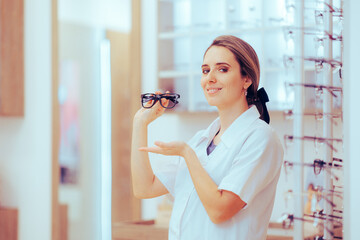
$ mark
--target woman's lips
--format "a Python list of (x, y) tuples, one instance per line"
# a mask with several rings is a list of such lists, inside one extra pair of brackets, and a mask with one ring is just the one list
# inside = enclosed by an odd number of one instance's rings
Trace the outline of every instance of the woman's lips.
[(212, 94), (214, 94), (220, 91), (222, 88), (208, 88), (207, 91), (207, 93)]

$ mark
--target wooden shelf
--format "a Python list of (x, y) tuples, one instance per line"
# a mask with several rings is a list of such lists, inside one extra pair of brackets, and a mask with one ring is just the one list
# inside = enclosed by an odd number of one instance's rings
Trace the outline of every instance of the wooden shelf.
[(0, 116), (24, 116), (24, 34), (24, 0), (0, 0)]

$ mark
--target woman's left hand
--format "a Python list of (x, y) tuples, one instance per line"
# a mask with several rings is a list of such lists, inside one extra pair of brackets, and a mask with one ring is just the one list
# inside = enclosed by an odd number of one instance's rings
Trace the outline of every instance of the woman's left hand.
[(156, 141), (155, 144), (157, 146), (151, 147), (143, 147), (139, 148), (140, 151), (156, 153), (157, 154), (159, 154), (171, 156), (180, 156), (184, 157), (186, 151), (188, 147), (189, 147), (187, 143), (180, 141), (175, 141), (166, 143), (164, 142)]

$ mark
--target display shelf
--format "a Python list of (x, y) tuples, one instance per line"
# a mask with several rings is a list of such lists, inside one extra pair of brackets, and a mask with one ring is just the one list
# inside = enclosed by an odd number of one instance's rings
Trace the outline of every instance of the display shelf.
[[(285, 156), (294, 164), (293, 174), (294, 180), (290, 191), (298, 196), (293, 198), (293, 206), (288, 210), (293, 216), (292, 224), (294, 228), (294, 240), (304, 240), (305, 222), (311, 222), (320, 230), (315, 236), (320, 239), (327, 239), (342, 238), (342, 231), (336, 231), (336, 226), (342, 226), (342, 200), (341, 191), (334, 193), (335, 185), (342, 186), (341, 172), (339, 163), (346, 160), (335, 160), (334, 156), (342, 155), (341, 151), (343, 142), (340, 136), (335, 135), (334, 129), (337, 121), (342, 121), (343, 96), (342, 85), (342, 78), (340, 70), (342, 66), (342, 40), (325, 33), (335, 34), (333, 11), (328, 11), (335, 7), (332, 0), (323, 1), (296, 1), (294, 5), (296, 29), (287, 39), (294, 42), (294, 60), (287, 70), (289, 84), (285, 87), (288, 101), (290, 98), (294, 105), (288, 108), (294, 112), (288, 116), (292, 116), (293, 131), (291, 139), (297, 139), (290, 150), (286, 144)], [(310, 32), (307, 26), (317, 23), (316, 34)], [(324, 167), (323, 172), (315, 170), (320, 161)], [(317, 15), (323, 16), (324, 23), (318, 23)], [(314, 118), (305, 121), (305, 116), (314, 116)], [(306, 198), (302, 197), (305, 189), (308, 191)], [(304, 206), (305, 199), (309, 202)], [(309, 125), (308, 121), (315, 121)], [(306, 219), (309, 215), (313, 219)], [(338, 176), (333, 176), (336, 171)], [(320, 15), (317, 11), (323, 11)], [(315, 168), (310, 170), (309, 166)], [(308, 195), (309, 191), (313, 196)], [(314, 197), (314, 192), (318, 197)]]
[(161, 71), (158, 73), (158, 77), (161, 78), (175, 78), (188, 77), (186, 76), (197, 74), (197, 72), (193, 72), (189, 71), (188, 72), (184, 71), (179, 71), (173, 70), (175, 71), (168, 70), (170, 71)]
[(157, 29), (156, 35), (157, 71), (156, 78), (158, 89), (171, 91), (175, 91), (181, 95), (182, 106), (176, 107), (175, 112), (215, 111), (213, 107), (207, 105), (207, 102), (200, 87), (201, 69), (204, 54), (207, 48), (218, 35), (233, 35), (241, 38), (246, 41), (254, 48), (258, 55), (261, 68), (260, 86), (265, 86), (271, 101), (267, 106), (270, 111), (284, 110), (286, 105), (283, 94), (285, 76), (274, 80), (273, 76), (283, 76), (286, 72), (283, 63), (283, 55), (292, 53), (292, 47), (287, 45), (285, 33), (286, 28), (293, 26), (293, 11), (287, 0), (276, 0), (271, 2), (264, 0), (256, 0), (252, 1), (240, 0), (156, 0), (157, 7), (153, 14)]

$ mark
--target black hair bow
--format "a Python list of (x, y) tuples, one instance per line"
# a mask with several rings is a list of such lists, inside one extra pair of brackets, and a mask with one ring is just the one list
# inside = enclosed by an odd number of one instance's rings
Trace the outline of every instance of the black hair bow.
[(266, 102), (269, 102), (269, 99), (267, 94), (264, 88), (260, 88), (257, 92), (257, 96), (254, 100), (254, 104), (255, 104), (260, 114), (260, 119), (264, 120), (265, 122), (269, 124), (270, 120), (270, 117), (266, 106)]

